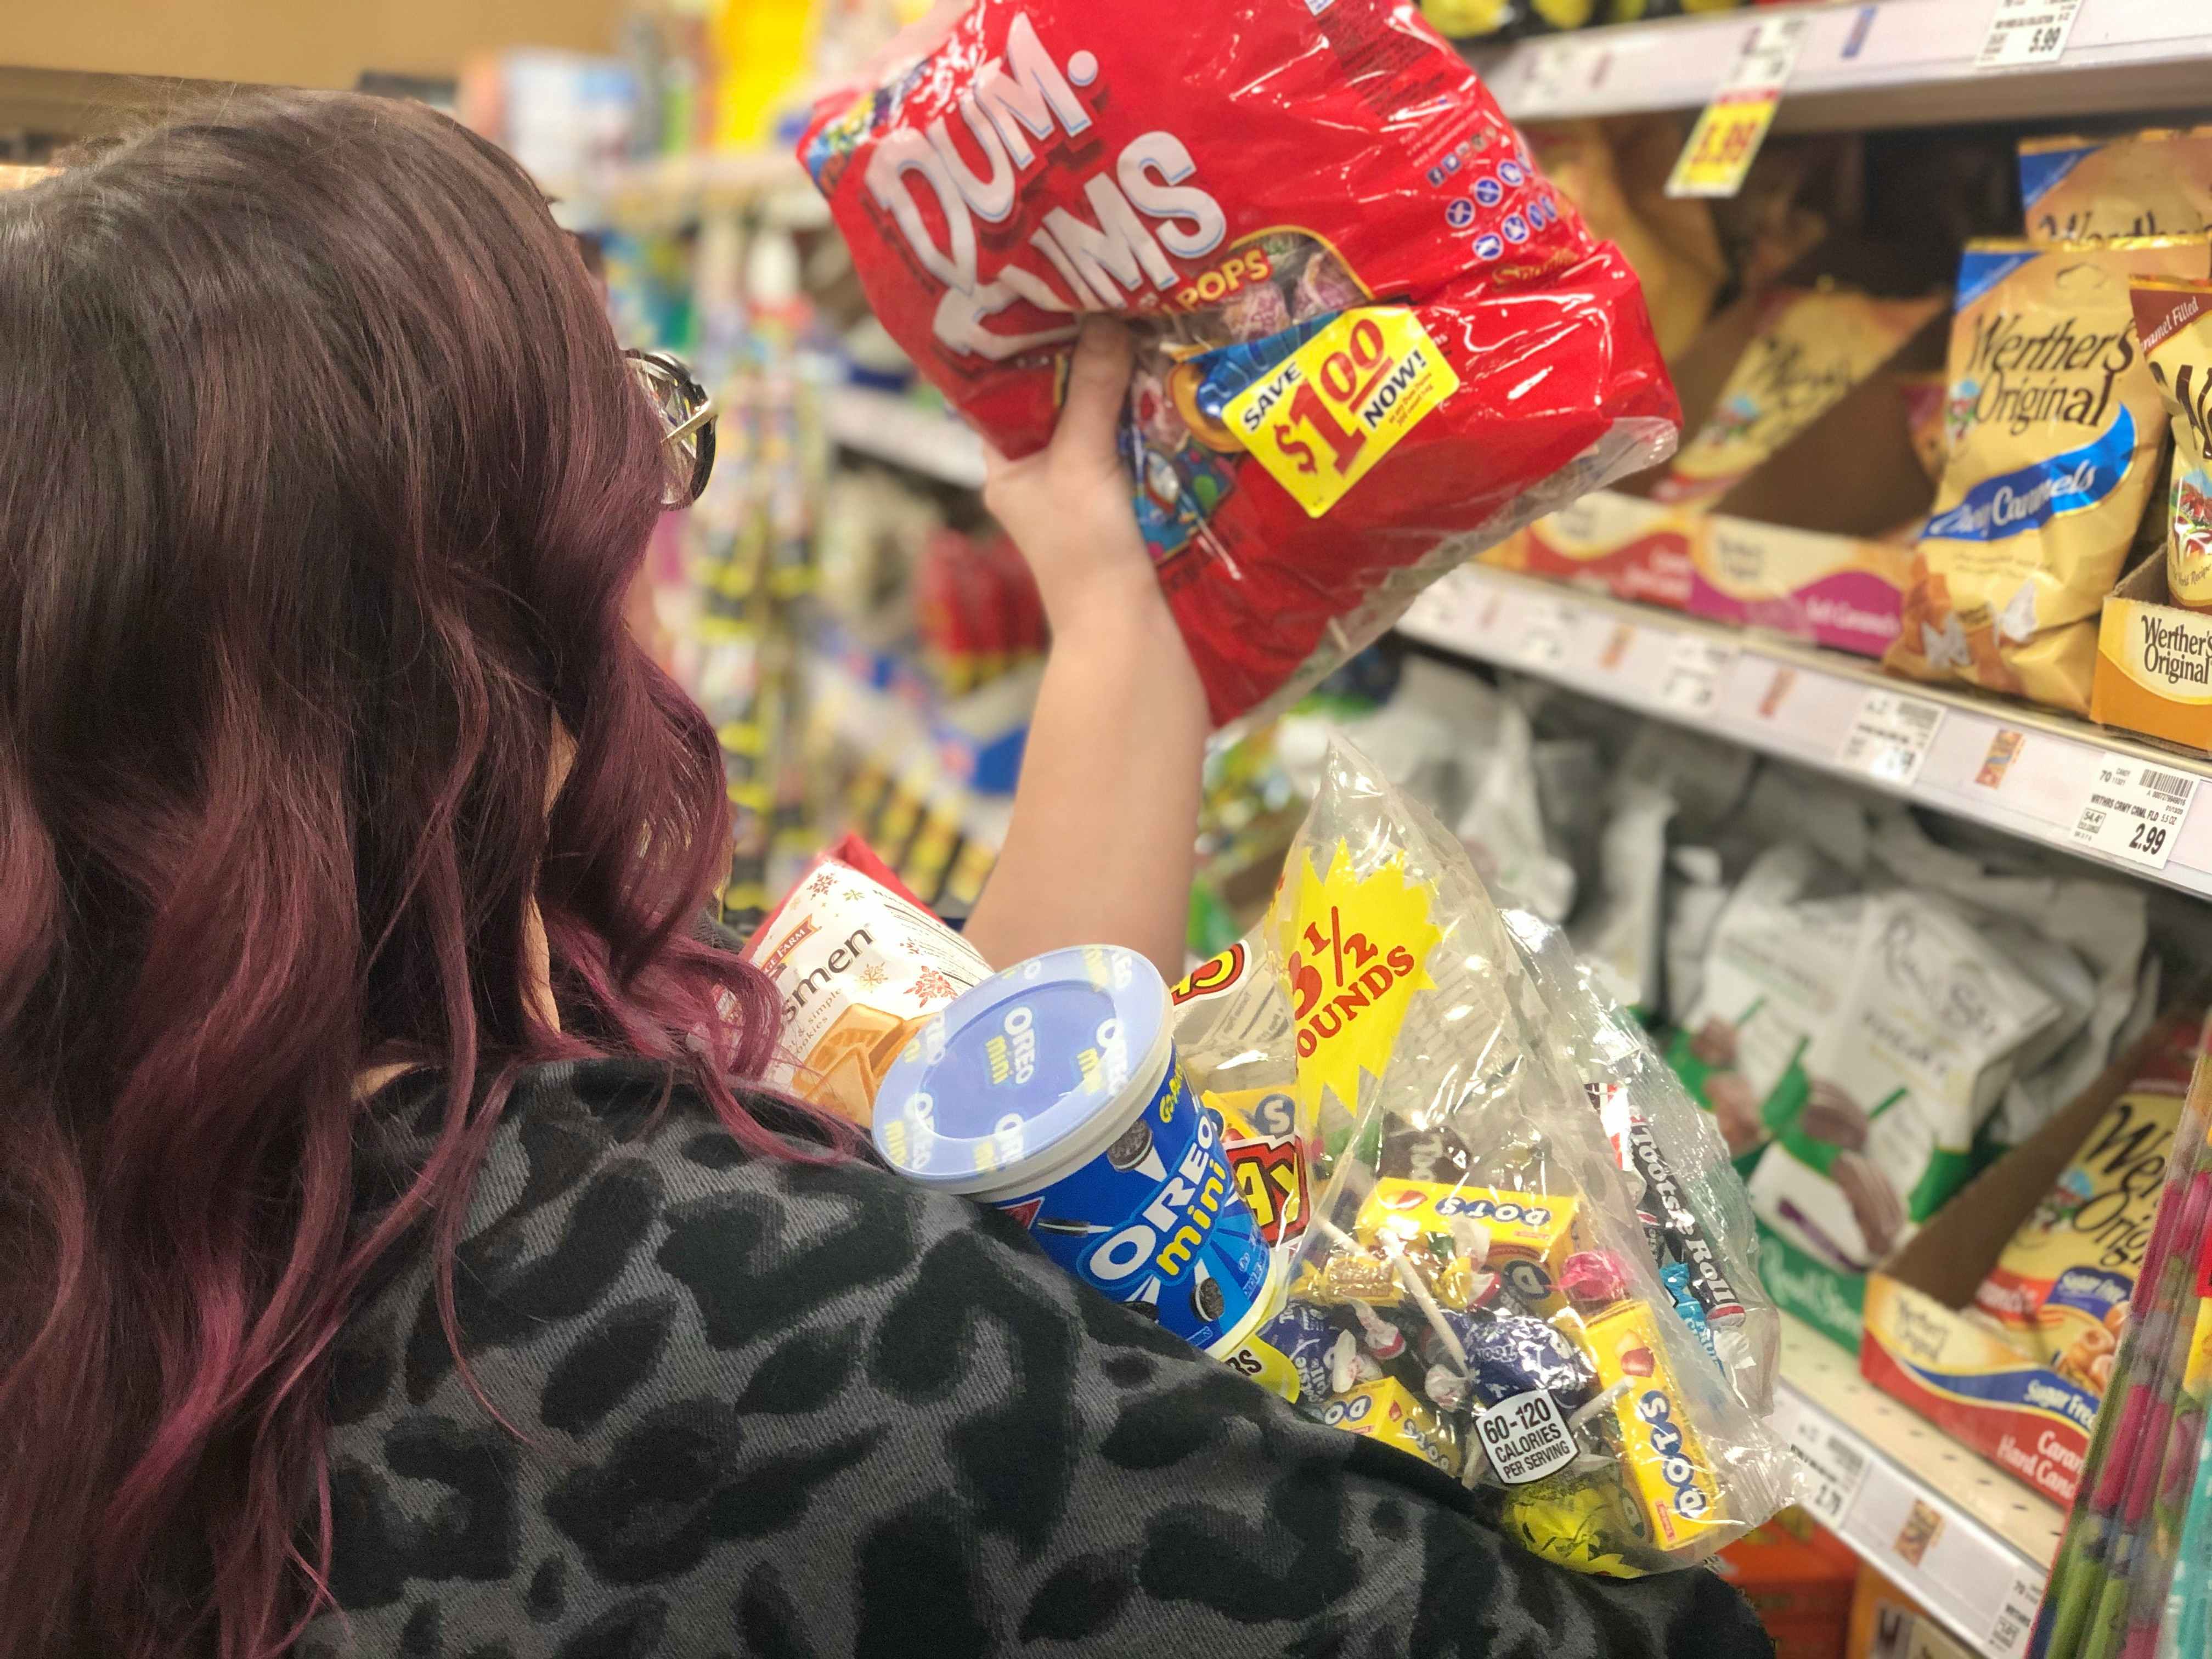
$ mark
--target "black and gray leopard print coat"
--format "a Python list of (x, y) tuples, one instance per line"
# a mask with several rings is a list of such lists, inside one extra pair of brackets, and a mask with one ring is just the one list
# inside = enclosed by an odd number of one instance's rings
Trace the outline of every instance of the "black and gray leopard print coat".
[[(749, 1157), (681, 1090), (661, 1111), (662, 1073), (641, 1061), (536, 1067), (516, 1089), (478, 1176), (455, 1279), (464, 1352), (502, 1428), (458, 1376), (432, 1297), (429, 1242), (420, 1232), (388, 1258), (340, 1340), (329, 1455), (335, 1507), (334, 1611), (311, 1626), (298, 1659), (938, 1659), (981, 1655), (1521, 1659), (1737, 1659), (1771, 1651), (1741, 1598), (1702, 1570), (1627, 1584), (1580, 1577), (1536, 1561), (1482, 1522), (1472, 1496), (1396, 1450), (1324, 1428), (1057, 1271), (1012, 1223), (860, 1164), (809, 1164)], [(391, 1085), (369, 1113), (360, 1219), (391, 1200), (441, 1091), (421, 1076)]]

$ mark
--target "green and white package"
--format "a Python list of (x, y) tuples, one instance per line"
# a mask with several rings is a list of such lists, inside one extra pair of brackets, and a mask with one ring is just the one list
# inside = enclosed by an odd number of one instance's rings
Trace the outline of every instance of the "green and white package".
[(1974, 1136), (2012, 1076), (2011, 1060), (2063, 1012), (2059, 1001), (2014, 967), (1948, 903), (1928, 894), (1897, 890), (1867, 896), (1861, 911), (1858, 945), (1844, 996), (1804, 1048), (1805, 1099), (1761, 1158), (1749, 1185), (1759, 1218), (1799, 1250), (1839, 1273), (1863, 1273), (1888, 1255), (1968, 1178)]

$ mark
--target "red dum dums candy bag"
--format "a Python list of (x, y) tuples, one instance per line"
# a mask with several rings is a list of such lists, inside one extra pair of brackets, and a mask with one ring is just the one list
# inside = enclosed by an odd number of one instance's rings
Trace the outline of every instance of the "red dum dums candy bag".
[(1219, 721), (1301, 690), (1391, 623), (1425, 582), (1536, 515), (1670, 452), (1680, 417), (1632, 272), (1536, 172), (1526, 148), (1467, 64), (1407, 4), (1382, 0), (1226, 0), (1200, 9), (1164, 0), (977, 0), (925, 56), (859, 95), (823, 100), (801, 146), (884, 324), (965, 417), (1006, 454), (1031, 453), (1049, 439), (1077, 313), (1112, 311), (1136, 322), (1142, 343), (1123, 434), (1141, 525)]

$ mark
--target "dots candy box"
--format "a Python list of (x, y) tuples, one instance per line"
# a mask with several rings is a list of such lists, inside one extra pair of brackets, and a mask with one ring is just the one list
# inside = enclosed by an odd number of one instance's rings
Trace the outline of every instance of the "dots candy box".
[(1680, 417), (1632, 271), (1549, 186), (1474, 72), (1404, 3), (1224, 0), (1200, 25), (1166, 0), (1080, 8), (1069, 0), (977, 0), (925, 54), (880, 84), (823, 100), (800, 145), (879, 318), (960, 414), (1008, 455), (1032, 453), (1050, 438), (1077, 312), (1112, 311), (1139, 323), (1140, 349), (1122, 433), (1141, 527), (1219, 720), (1299, 690), (1395, 619), (1425, 583), (1540, 514), (1671, 451)]

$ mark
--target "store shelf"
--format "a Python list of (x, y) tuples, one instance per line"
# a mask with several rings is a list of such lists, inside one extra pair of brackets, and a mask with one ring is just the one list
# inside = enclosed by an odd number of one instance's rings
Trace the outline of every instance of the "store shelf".
[(894, 394), (847, 386), (833, 393), (828, 410), (828, 428), (833, 441), (850, 449), (964, 488), (979, 488), (985, 478), (981, 442), (974, 432), (943, 411), (918, 404)]
[[(2212, 896), (2212, 807), (2197, 809), (2212, 765), (2045, 709), (1890, 678), (1870, 662), (1479, 566), (1466, 566), (1426, 591), (1398, 625), (1401, 635), (1452, 653), (1549, 679), (1577, 691), (1848, 779), (1862, 785), (2199, 896)], [(2074, 836), (2103, 766), (2124, 757), (2197, 783), (2161, 870), (2103, 856), (2078, 845)], [(1883, 709), (1919, 721), (1920, 751), (1866, 742), (1871, 718)]]
[[(1808, 28), (1776, 119), (1778, 131), (1844, 130), (2062, 117), (2199, 105), (2212, 64), (2212, 22), (2203, 8), (2160, 0), (2083, 0), (2061, 58), (2049, 67), (1979, 72), (1974, 65), (1994, 13), (1995, 0), (1881, 0), (1790, 9)], [(1763, 8), (1606, 28), (1468, 54), (1508, 114), (1518, 121), (1696, 107), (1704, 104), (1735, 61), (1742, 40), (1763, 20), (1783, 15)]]
[[(1002, 845), (1011, 815), (1012, 795), (972, 788), (978, 760), (977, 744), (956, 720), (923, 709), (913, 698), (870, 683), (863, 653), (817, 649), (809, 651), (805, 662), (809, 698), (840, 745), (882, 766), (889, 774), (921, 791), (954, 804), (963, 837), (995, 850)], [(1034, 696), (1034, 675), (1022, 686), (1008, 685), (1005, 692), (1024, 703)]]
[(2061, 1509), (1987, 1463), (1863, 1379), (1852, 1355), (1785, 1315), (1782, 1387), (1776, 1420), (1815, 1476), (1812, 1510), (1863, 1559), (1909, 1592), (1988, 1659), (2021, 1659), (2066, 1517)]

